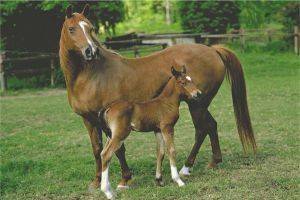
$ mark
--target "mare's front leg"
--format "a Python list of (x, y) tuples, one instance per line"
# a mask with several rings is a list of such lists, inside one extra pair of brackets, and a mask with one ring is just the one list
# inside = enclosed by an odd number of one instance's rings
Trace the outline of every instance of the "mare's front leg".
[(165, 145), (163, 137), (161, 132), (155, 132), (156, 139), (157, 145), (157, 162), (156, 173), (155, 177), (156, 183), (158, 186), (163, 186), (162, 175), (162, 164), (164, 157), (165, 151), (164, 147)]
[(179, 176), (176, 165), (176, 153), (174, 143), (174, 128), (170, 126), (167, 126), (163, 128), (162, 131), (163, 138), (166, 144), (170, 161), (171, 173), (172, 178), (180, 187), (185, 185), (185, 184), (181, 179)]
[(103, 148), (102, 141), (102, 134), (101, 129), (92, 124), (90, 121), (84, 118), (83, 119), (84, 123), (88, 131), (90, 139), (92, 146), (96, 164), (96, 174), (95, 178), (92, 182), (89, 187), (90, 189), (94, 189), (99, 188), (101, 180), (101, 159), (100, 154)]

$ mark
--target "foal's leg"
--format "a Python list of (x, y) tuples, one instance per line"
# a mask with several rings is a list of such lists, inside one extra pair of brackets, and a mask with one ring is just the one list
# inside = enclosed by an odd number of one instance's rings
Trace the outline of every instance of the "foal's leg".
[(163, 137), (161, 132), (155, 132), (156, 139), (157, 145), (157, 160), (156, 175), (155, 177), (157, 185), (162, 186), (163, 186), (162, 175), (162, 164), (164, 157), (165, 152), (164, 147), (165, 145)]
[(95, 189), (99, 187), (100, 186), (101, 178), (101, 159), (100, 154), (103, 148), (102, 141), (102, 133), (100, 129), (95, 126), (92, 125), (87, 119), (83, 118), (84, 123), (88, 131), (90, 139), (92, 146), (96, 164), (96, 174), (95, 178), (90, 185), (91, 190), (92, 189)]
[(176, 165), (176, 155), (174, 143), (174, 132), (173, 127), (166, 127), (162, 129), (162, 132), (163, 138), (166, 144), (170, 161), (171, 173), (172, 178), (180, 187), (185, 185), (185, 184), (181, 179), (179, 176)]
[(109, 178), (109, 164), (112, 157), (115, 151), (120, 148), (120, 147), (122, 143), (117, 137), (114, 137), (108, 141), (105, 146), (102, 152), (101, 151), (102, 165), (102, 174), (101, 189), (105, 194), (108, 199), (112, 199), (113, 197), (113, 196), (110, 185)]

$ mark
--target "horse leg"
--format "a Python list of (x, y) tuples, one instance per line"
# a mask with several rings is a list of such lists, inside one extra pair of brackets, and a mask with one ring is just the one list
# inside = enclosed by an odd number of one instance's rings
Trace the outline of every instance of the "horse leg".
[(208, 110), (207, 112), (206, 118), (207, 122), (207, 126), (211, 143), (212, 151), (213, 153), (211, 162), (209, 163), (207, 167), (209, 168), (213, 168), (217, 166), (218, 163), (222, 162), (222, 156), (220, 147), (219, 142), (217, 127), (217, 123)]
[(132, 176), (132, 172), (130, 170), (125, 157), (125, 153), (126, 149), (125, 150), (125, 145), (122, 143), (121, 147), (115, 152), (116, 156), (118, 157), (122, 172), (122, 178), (117, 187), (120, 189), (125, 189), (129, 188), (128, 183), (131, 180)]
[(101, 153), (102, 163), (102, 172), (101, 191), (103, 191), (108, 199), (112, 199), (113, 197), (113, 196), (110, 185), (109, 178), (109, 167), (110, 161), (112, 157), (114, 152), (118, 149), (119, 149), (122, 143), (121, 140), (118, 139), (118, 137), (116, 137), (111, 139), (106, 143), (105, 147)]
[(156, 139), (157, 145), (157, 159), (156, 176), (155, 175), (156, 184), (159, 186), (163, 186), (162, 175), (162, 164), (164, 157), (165, 152), (164, 147), (165, 146), (163, 137), (161, 132), (155, 132)]
[(181, 179), (179, 176), (176, 165), (176, 153), (174, 143), (174, 132), (173, 127), (166, 127), (162, 129), (162, 135), (167, 147), (170, 162), (171, 174), (172, 178), (180, 187), (185, 185), (185, 184)]
[(200, 148), (207, 134), (205, 125), (205, 118), (206, 108), (202, 108), (201, 105), (197, 104), (187, 104), (189, 105), (189, 109), (191, 114), (193, 123), (195, 128), (195, 142), (189, 155), (185, 163), (185, 164), (180, 171), (180, 174), (185, 176), (189, 176), (190, 174), (190, 169), (193, 165)]
[(95, 178), (92, 182), (89, 187), (90, 189), (94, 189), (99, 188), (101, 180), (101, 159), (100, 154), (103, 148), (102, 143), (102, 134), (101, 130), (91, 124), (87, 119), (83, 118), (84, 123), (88, 131), (90, 139), (92, 146), (96, 164), (96, 174)]

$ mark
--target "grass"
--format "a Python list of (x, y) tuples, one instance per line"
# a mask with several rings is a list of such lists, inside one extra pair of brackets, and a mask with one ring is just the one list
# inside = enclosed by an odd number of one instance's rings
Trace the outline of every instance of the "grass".
[[(299, 83), (300, 62), (298, 57), (290, 53), (271, 54), (254, 52), (245, 54), (237, 52), (245, 70), (248, 92), (250, 111), (259, 149), (257, 156), (244, 157), (237, 133), (234, 118), (229, 85), (225, 81), (210, 108), (211, 112), (218, 122), (220, 142), (223, 155), (223, 161), (216, 170), (206, 170), (206, 165), (210, 159), (211, 151), (208, 137), (205, 141), (198, 155), (191, 177), (185, 180), (187, 184), (184, 188), (179, 188), (171, 181), (169, 163), (166, 157), (163, 166), (163, 172), (165, 183), (165, 187), (157, 187), (154, 182), (155, 166), (155, 137), (151, 134), (132, 133), (126, 141), (127, 159), (134, 173), (132, 189), (125, 191), (117, 192), (118, 199), (289, 199), (299, 199), (299, 122), (300, 118)], [(57, 89), (46, 89), (41, 92), (22, 92), (17, 95), (11, 93), (6, 96), (1, 97), (1, 123), (0, 134), (1, 162), (1, 199), (104, 199), (104, 195), (99, 192), (89, 193), (87, 188), (94, 175), (95, 166), (91, 147), (87, 133), (80, 118), (69, 108), (65, 92)], [(182, 166), (192, 146), (194, 138), (194, 129), (185, 103), (181, 107), (181, 116), (175, 130), (178, 168)], [(120, 170), (116, 157), (112, 161), (110, 173), (113, 189), (120, 178)]]

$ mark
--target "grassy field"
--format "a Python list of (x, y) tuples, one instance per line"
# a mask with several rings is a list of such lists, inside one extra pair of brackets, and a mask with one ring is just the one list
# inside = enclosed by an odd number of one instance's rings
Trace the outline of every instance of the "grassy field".
[[(185, 179), (187, 185), (180, 189), (171, 181), (168, 158), (164, 160), (163, 168), (165, 187), (155, 187), (154, 177), (155, 173), (155, 139), (153, 134), (132, 133), (126, 142), (128, 162), (134, 173), (132, 188), (126, 191), (117, 192), (118, 199), (299, 199), (300, 173), (299, 169), (300, 91), (300, 66), (299, 57), (288, 53), (273, 54), (267, 53), (251, 53), (245, 54), (237, 52), (245, 70), (248, 92), (250, 111), (259, 149), (256, 157), (245, 157), (236, 131), (229, 84), (224, 83), (212, 104), (210, 110), (218, 122), (221, 149), (223, 154), (223, 161), (216, 170), (205, 169), (211, 155), (211, 148), (207, 137), (198, 155), (191, 177)], [(25, 92), (1, 97), (1, 125), (0, 134), (1, 162), (1, 199), (104, 199), (104, 195), (99, 192), (90, 193), (87, 188), (94, 175), (95, 166), (91, 147), (87, 133), (80, 118), (72, 112), (68, 105), (65, 91), (61, 90), (52, 89), (39, 91)], [(178, 168), (182, 166), (192, 146), (194, 139), (194, 130), (186, 104), (182, 102), (180, 119), (175, 128)], [(111, 167), (111, 178), (113, 189), (120, 178), (120, 169), (116, 158), (114, 156)]]

